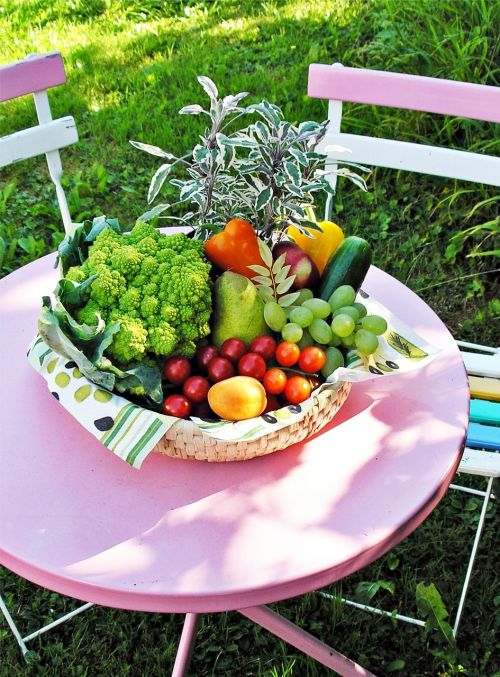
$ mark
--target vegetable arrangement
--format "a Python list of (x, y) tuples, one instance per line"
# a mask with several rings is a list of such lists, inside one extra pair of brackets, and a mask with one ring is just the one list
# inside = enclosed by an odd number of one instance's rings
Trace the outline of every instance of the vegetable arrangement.
[[(216, 86), (207, 78), (198, 78), (210, 99), (210, 111), (194, 104), (181, 110), (182, 114), (205, 114), (212, 122), (193, 150), (179, 158), (154, 146), (133, 142), (136, 146), (165, 160), (153, 177), (148, 198), (152, 203), (173, 171), (183, 169), (182, 177), (169, 179), (170, 188), (179, 192), (178, 203), (189, 206), (181, 218), (168, 214), (170, 204), (153, 206), (128, 232), (115, 220), (101, 217), (80, 225), (59, 247), (59, 261), (63, 276), (55, 292), (55, 305), (45, 296), (38, 329), (47, 345), (74, 362), (85, 376), (104, 388), (126, 394), (141, 405), (177, 418), (218, 418), (234, 421), (256, 417), (289, 405), (299, 405), (338, 368), (343, 366), (350, 350), (369, 356), (388, 327), (381, 317), (367, 315), (366, 309), (355, 297), (371, 263), (371, 246), (359, 237), (346, 237), (339, 226), (331, 222), (315, 222), (312, 195), (319, 191), (332, 192), (322, 155), (313, 150), (326, 131), (326, 123), (305, 122), (297, 127), (285, 121), (279, 108), (265, 101), (242, 109), (244, 93), (219, 99)], [(156, 221), (161, 218), (191, 226), (190, 233), (165, 234), (157, 229)], [(254, 112), (263, 118), (231, 134), (228, 128), (235, 119)], [(363, 179), (345, 167), (334, 170), (364, 187)]]

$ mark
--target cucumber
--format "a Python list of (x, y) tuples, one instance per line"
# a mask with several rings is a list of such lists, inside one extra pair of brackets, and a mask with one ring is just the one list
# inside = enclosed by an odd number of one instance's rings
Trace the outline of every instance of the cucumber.
[(322, 275), (317, 296), (322, 299), (328, 301), (332, 293), (341, 285), (349, 285), (358, 291), (367, 273), (371, 263), (372, 253), (369, 243), (363, 239), (355, 236), (349, 236), (344, 240), (334, 252), (328, 261)]

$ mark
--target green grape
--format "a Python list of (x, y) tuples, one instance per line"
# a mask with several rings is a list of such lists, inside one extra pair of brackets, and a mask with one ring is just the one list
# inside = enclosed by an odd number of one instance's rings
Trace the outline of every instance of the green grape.
[(334, 347), (330, 347), (325, 350), (326, 356), (326, 361), (324, 366), (321, 370), (323, 377), (326, 378), (331, 374), (338, 368), (344, 366), (344, 357), (342, 353), (338, 348)]
[(297, 306), (293, 305), (289, 306), (284, 308), (287, 319), (288, 321), (290, 318), (290, 316), (293, 309), (297, 308)]
[(289, 319), (293, 322), (304, 328), (309, 326), (313, 320), (314, 316), (312, 312), (309, 308), (305, 307), (299, 307), (293, 306), (292, 311), (289, 315)]
[(359, 315), (359, 311), (353, 306), (343, 306), (333, 312), (333, 317), (335, 317), (340, 314), (346, 314), (351, 316), (355, 323), (358, 322), (360, 316)]
[(367, 310), (364, 304), (356, 302), (351, 305), (358, 310), (359, 316), (361, 318), (365, 317), (367, 314)]
[(301, 351), (305, 348), (315, 344), (314, 340), (307, 329), (305, 329), (304, 328), (302, 337), (298, 343), (299, 344), (297, 344)]
[(329, 345), (335, 347), (341, 345), (342, 341), (342, 339), (332, 332), (332, 338), (329, 342)]
[(355, 336), (353, 333), (348, 336), (341, 339), (341, 343), (343, 347), (351, 349), (352, 348), (354, 348), (355, 344)]
[(278, 332), (280, 332), (286, 323), (287, 318), (284, 309), (275, 302), (267, 302), (264, 307), (264, 318), (266, 323), (271, 330)]
[(313, 293), (310, 289), (304, 288), (299, 290), (299, 295), (296, 301), (296, 305), (300, 305), (305, 301), (313, 298)]
[(315, 318), (309, 327), (309, 332), (312, 337), (317, 343), (322, 344), (328, 344), (332, 338), (332, 331), (330, 327), (326, 321), (318, 318)]
[(384, 318), (376, 315), (370, 315), (362, 318), (361, 323), (362, 328), (376, 335), (380, 335), (384, 334), (387, 330), (387, 323)]
[(349, 306), (353, 304), (355, 299), (356, 294), (354, 288), (348, 285), (342, 285), (335, 290), (330, 297), (328, 302), (331, 307), (332, 311), (334, 311), (339, 308), (343, 306)]
[(357, 349), (362, 353), (366, 355), (373, 354), (376, 350), (378, 346), (378, 339), (376, 335), (369, 331), (365, 329), (361, 329), (356, 332), (355, 337), (355, 344)]
[(334, 317), (331, 324), (331, 328), (333, 332), (339, 337), (344, 338), (351, 335), (354, 330), (355, 326), (355, 322), (351, 316), (347, 314), (342, 313)]
[(331, 310), (330, 306), (328, 302), (321, 299), (316, 298), (312, 298), (302, 303), (302, 307), (309, 309), (313, 314), (315, 318), (324, 319), (331, 314)]
[(282, 337), (284, 341), (288, 341), (294, 343), (298, 343), (303, 335), (303, 330), (298, 324), (294, 323), (286, 323), (281, 332)]

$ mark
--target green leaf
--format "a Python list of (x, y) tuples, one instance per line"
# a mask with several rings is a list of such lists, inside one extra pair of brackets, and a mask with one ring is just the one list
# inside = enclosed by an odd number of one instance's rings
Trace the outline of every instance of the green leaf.
[(272, 197), (272, 188), (269, 186), (263, 189), (259, 194), (255, 203), (255, 207), (256, 211), (263, 209), (270, 201)]
[(268, 245), (263, 242), (260, 238), (257, 238), (258, 245), (260, 254), (262, 259), (270, 270), (273, 264), (272, 253)]
[(275, 282), (278, 284), (286, 279), (290, 270), (291, 266), (287, 265), (280, 269), (280, 270), (275, 276)]
[(455, 646), (455, 640), (451, 626), (445, 619), (448, 617), (448, 613), (440, 595), (433, 582), (427, 585), (421, 581), (416, 588), (416, 601), (419, 612), (426, 618), (425, 631), (428, 635), (433, 629), (437, 630), (450, 646)]
[(308, 160), (305, 154), (297, 148), (291, 148), (290, 147), (289, 152), (302, 166), (307, 167), (308, 163)]
[[(278, 304), (283, 307), (287, 307), (291, 305), (296, 301), (300, 294), (300, 292), (293, 292), (280, 297), (278, 301)], [(295, 276), (293, 276), (293, 279), (295, 279)]]
[(70, 267), (82, 264), (87, 257), (89, 245), (93, 242), (102, 230), (109, 227), (119, 233), (123, 232), (117, 219), (108, 219), (104, 216), (93, 218), (92, 222), (86, 221), (78, 225), (72, 235), (66, 235), (59, 245), (55, 266), (60, 265), (64, 276)]
[(248, 266), (251, 270), (259, 274), (260, 275), (268, 276), (269, 274), (269, 269), (259, 265), (250, 265), (252, 266)]
[(147, 198), (148, 204), (153, 202), (163, 185), (171, 170), (172, 164), (162, 164), (157, 170), (153, 176), (150, 185)]
[(370, 602), (380, 589), (384, 589), (394, 595), (395, 585), (393, 582), (382, 580), (378, 580), (373, 582), (365, 581), (360, 582), (356, 587), (355, 594), (356, 599), (362, 603), (367, 604)]
[(269, 301), (273, 301), (275, 300), (275, 296), (273, 290), (269, 287), (263, 285), (259, 285), (258, 290), (262, 297), (265, 302)]
[(300, 185), (302, 177), (299, 169), (294, 163), (286, 160), (283, 164), (284, 170), (292, 184), (296, 185)]
[(71, 280), (64, 278), (59, 280), (54, 293), (56, 297), (60, 299), (65, 308), (71, 310), (83, 306), (88, 300), (90, 296), (90, 287), (92, 283), (97, 277), (97, 275), (92, 275), (79, 284)]
[(261, 285), (272, 287), (273, 283), (270, 277), (258, 276), (254, 276), (256, 277), (252, 277), (252, 281), (253, 281), (258, 284)]
[(402, 659), (396, 659), (387, 665), (386, 670), (389, 673), (395, 672), (403, 669), (406, 665), (404, 660)]
[(274, 263), (272, 267), (272, 271), (275, 275), (279, 273), (281, 271), (286, 259), (286, 254), (283, 254), (278, 257)]
[(279, 283), (276, 290), (278, 294), (283, 294), (288, 291), (293, 284), (295, 277), (296, 276), (292, 276), (292, 277), (285, 279), (283, 282)]

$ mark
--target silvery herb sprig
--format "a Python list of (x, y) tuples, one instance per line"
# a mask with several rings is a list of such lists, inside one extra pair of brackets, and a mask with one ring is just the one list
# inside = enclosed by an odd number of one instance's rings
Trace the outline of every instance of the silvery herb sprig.
[[(197, 145), (183, 156), (178, 157), (157, 147), (131, 140), (132, 145), (151, 154), (159, 156), (165, 161), (154, 174), (148, 193), (148, 204), (152, 203), (158, 195), (168, 177), (175, 171), (180, 170), (181, 175), (168, 181), (178, 192), (178, 200), (173, 204), (158, 204), (141, 216), (142, 221), (157, 217), (177, 220), (194, 227), (196, 237), (205, 237), (213, 231), (220, 230), (230, 218), (241, 217), (251, 222), (259, 236), (269, 242), (273, 233), (293, 224), (303, 231), (304, 227), (318, 228), (308, 217), (316, 192), (335, 193), (328, 179), (332, 174), (345, 175), (365, 191), (364, 179), (345, 167), (328, 170), (324, 169), (325, 155), (314, 150), (326, 133), (328, 121), (321, 123), (309, 121), (296, 125), (286, 121), (279, 107), (265, 100), (246, 107), (240, 106), (241, 102), (248, 94), (244, 92), (219, 98), (217, 87), (208, 77), (201, 76), (197, 79), (210, 99), (209, 110), (196, 103), (181, 109), (180, 114), (206, 115), (210, 122)], [(261, 118), (242, 129), (230, 132), (229, 127), (237, 120), (249, 114), (256, 114)], [(188, 210), (181, 217), (166, 214), (167, 210), (182, 204), (188, 205)]]

